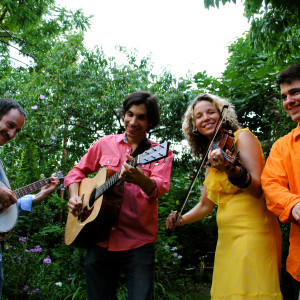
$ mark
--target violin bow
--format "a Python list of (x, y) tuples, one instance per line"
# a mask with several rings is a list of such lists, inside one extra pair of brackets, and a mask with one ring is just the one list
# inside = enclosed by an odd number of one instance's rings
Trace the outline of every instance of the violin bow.
[(194, 185), (197, 178), (205, 162), (209, 152), (211, 149), (214, 143), (214, 141), (216, 137), (221, 126), (225, 116), (224, 111), (224, 109), (228, 109), (228, 105), (224, 105), (220, 114), (220, 118), (219, 118), (217, 126), (215, 128), (214, 132), (213, 137), (209, 143), (200, 163), (198, 168), (194, 176), (185, 196), (182, 202), (179, 207), (181, 207), (178, 212), (177, 210), (177, 218), (173, 228), (171, 230), (167, 230), (167, 234), (170, 235), (173, 230), (174, 230), (179, 219), (186, 204)]

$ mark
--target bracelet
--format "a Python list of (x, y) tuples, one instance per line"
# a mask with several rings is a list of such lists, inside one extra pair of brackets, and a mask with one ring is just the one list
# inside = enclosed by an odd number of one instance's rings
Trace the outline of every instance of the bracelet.
[[(246, 188), (251, 184), (252, 178), (251, 174), (250, 174), (246, 168), (242, 167), (240, 167), (240, 176), (236, 178), (231, 178), (233, 177), (228, 176), (229, 181), (234, 185), (240, 188)], [(248, 176), (249, 174), (249, 178), (247, 181)]]

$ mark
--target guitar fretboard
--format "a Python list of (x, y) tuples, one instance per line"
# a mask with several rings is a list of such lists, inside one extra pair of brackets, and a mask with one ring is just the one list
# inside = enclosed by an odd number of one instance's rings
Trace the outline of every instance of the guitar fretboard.
[[(95, 199), (99, 198), (102, 194), (103, 194), (119, 180), (119, 178), (121, 171), (120, 171), (116, 173), (108, 179), (107, 180), (107, 181), (96, 190)], [(138, 156), (134, 158), (133, 161), (127, 163), (130, 165), (135, 167), (136, 165), (137, 167)]]
[(14, 192), (18, 199), (26, 195), (36, 191), (42, 187), (46, 185), (51, 182), (51, 180), (50, 178), (47, 178), (43, 179), (28, 185), (18, 189), (14, 191)]

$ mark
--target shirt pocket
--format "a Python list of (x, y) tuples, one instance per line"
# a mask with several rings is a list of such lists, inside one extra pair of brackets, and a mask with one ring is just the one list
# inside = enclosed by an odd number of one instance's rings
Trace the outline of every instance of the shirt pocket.
[(120, 158), (118, 156), (104, 155), (100, 158), (100, 160), (99, 162), (102, 167), (104, 167), (115, 170), (118, 169), (120, 169), (119, 164), (120, 166)]

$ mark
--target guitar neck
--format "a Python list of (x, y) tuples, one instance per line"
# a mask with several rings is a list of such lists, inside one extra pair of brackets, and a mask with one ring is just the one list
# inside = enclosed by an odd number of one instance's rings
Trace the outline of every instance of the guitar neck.
[(24, 196), (34, 192), (38, 190), (42, 187), (46, 185), (51, 182), (51, 180), (50, 178), (46, 178), (41, 180), (40, 180), (28, 185), (18, 189), (14, 191), (14, 192), (18, 199)]
[[(116, 173), (108, 179), (107, 180), (107, 181), (96, 190), (95, 199), (99, 198), (102, 194), (103, 194), (119, 180), (119, 178), (121, 171), (120, 171)], [(138, 156), (134, 158), (133, 161), (127, 163), (130, 165), (134, 167), (138, 165)]]

